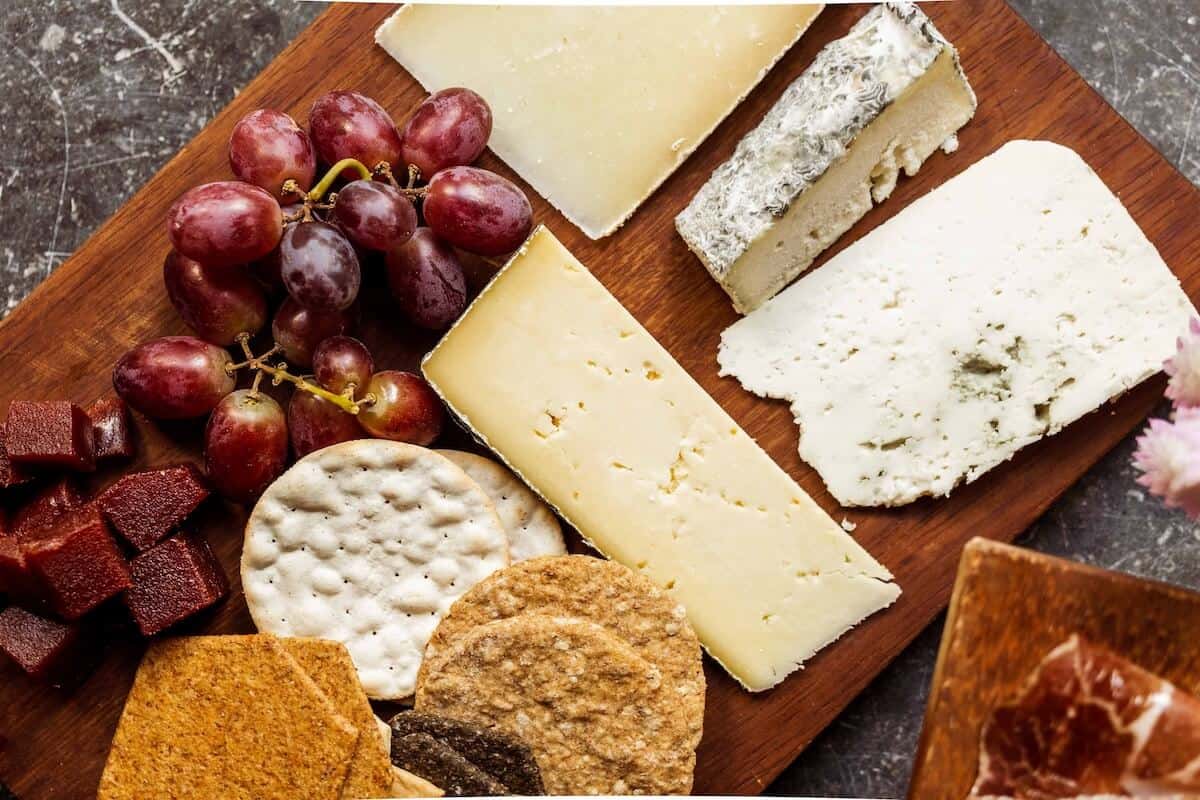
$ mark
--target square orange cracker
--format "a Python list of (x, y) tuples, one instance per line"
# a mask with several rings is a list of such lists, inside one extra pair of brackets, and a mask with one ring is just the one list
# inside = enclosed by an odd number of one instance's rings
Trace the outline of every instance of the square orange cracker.
[(392, 764), (376, 719), (346, 647), (339, 642), (309, 638), (281, 638), (280, 643), (330, 700), (337, 711), (359, 730), (359, 738), (342, 795), (345, 800), (359, 800), (363, 798), (383, 798), (392, 796)]
[(116, 732), (97, 795), (98, 800), (121, 800), (156, 797), (238, 800), (340, 800), (359, 736), (358, 729), (344, 718), (276, 638), (267, 636), (213, 636), (174, 639), (152, 645), (140, 666)]

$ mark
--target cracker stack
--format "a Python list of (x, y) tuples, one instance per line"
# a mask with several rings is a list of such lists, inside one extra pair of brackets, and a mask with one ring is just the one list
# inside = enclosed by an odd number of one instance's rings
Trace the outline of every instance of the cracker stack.
[(345, 648), (335, 642), (256, 635), (178, 638), (152, 645), (141, 665), (120, 721), (98, 791), (98, 800), (121, 800), (150, 797), (342, 800), (393, 796), (394, 775), (381, 733)]
[(697, 749), (703, 729), (704, 684), (699, 643), (681, 608), (644, 577), (620, 564), (585, 556), (557, 556), (524, 561), (493, 574), (458, 599), (432, 635), (417, 682), (416, 710), (499, 730), (524, 740), (535, 754), (547, 794), (689, 794)]

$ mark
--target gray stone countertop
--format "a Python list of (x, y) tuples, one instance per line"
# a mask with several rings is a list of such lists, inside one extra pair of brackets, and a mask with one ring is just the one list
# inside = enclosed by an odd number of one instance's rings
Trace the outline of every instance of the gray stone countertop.
[[(4, 0), (0, 5), (0, 219), (0, 315), (14, 307), (322, 10), (323, 5), (291, 0)], [(1200, 184), (1200, 0), (1012, 0), (1014, 5), (1070, 63), (1179, 168)], [(1023, 545), (1090, 563), (1200, 588), (1200, 528), (1137, 489), (1130, 463), (1132, 436), (1090, 472), (1021, 538)], [(770, 787), (773, 794), (849, 797), (900, 797), (906, 789), (941, 630), (938, 620)]]

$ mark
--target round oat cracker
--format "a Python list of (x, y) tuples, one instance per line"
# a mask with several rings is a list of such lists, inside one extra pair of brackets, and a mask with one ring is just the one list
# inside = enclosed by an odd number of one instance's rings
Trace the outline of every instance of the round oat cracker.
[(629, 794), (689, 794), (696, 760), (693, 738), (677, 697), (663, 680), (660, 669), (639, 656), (630, 645), (601, 626), (579, 619), (526, 614), (480, 625), (464, 632), (429, 670), (416, 692), (415, 707), (419, 712), (439, 714), (519, 736), (534, 752), (548, 795)]
[(411, 697), (426, 642), (455, 599), (478, 581), (508, 564), (507, 540), (495, 509), (485, 492), (452, 462), (424, 447), (382, 440), (356, 440), (320, 450), (301, 459), (265, 491), (247, 521), (241, 571), (247, 604), (258, 630), (278, 635), (329, 639), (345, 643), (367, 694), (374, 699), (402, 699)]
[(676, 697), (690, 731), (693, 749), (702, 738), (705, 703), (705, 683), (700, 642), (687, 621), (684, 608), (643, 575), (617, 562), (583, 555), (569, 555), (528, 560), (499, 571), (474, 586), (454, 603), (431, 637), (417, 683), (423, 682), (429, 669), (470, 629), (496, 620), (527, 614), (577, 618), (597, 623), (624, 640), (642, 658), (660, 668), (665, 686)]
[(495, 461), (472, 453), (454, 450), (437, 450), (459, 466), (488, 493), (496, 507), (509, 539), (510, 553), (513, 563), (542, 556), (563, 555), (567, 552), (560, 524), (553, 511), (524, 482), (505, 466)]

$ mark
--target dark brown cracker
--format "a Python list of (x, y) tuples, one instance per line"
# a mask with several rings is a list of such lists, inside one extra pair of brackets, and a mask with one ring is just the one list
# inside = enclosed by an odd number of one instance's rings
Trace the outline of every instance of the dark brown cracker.
[(524, 740), (535, 753), (548, 795), (619, 794), (689, 794), (696, 760), (691, 727), (676, 693), (663, 681), (661, 671), (606, 628), (584, 620), (524, 614), (467, 629), (431, 664), (416, 693), (416, 711), (455, 718), (507, 732)]
[(173, 639), (152, 645), (140, 666), (116, 732), (98, 791), (98, 800), (143, 800), (147, 798), (221, 798), (227, 800), (339, 800), (358, 738), (358, 730), (336, 712), (334, 706), (273, 636), (211, 636)]
[(545, 791), (535, 757), (529, 746), (515, 736), (454, 719), (407, 710), (397, 715), (389, 722), (394, 736), (400, 737), (415, 733), (426, 733), (454, 750), (504, 785), (515, 795), (544, 795)]
[(347, 800), (362, 798), (381, 798), (390, 796), (394, 777), (391, 762), (378, 724), (348, 651), (343, 644), (328, 640), (305, 638), (281, 638), (280, 643), (329, 699), (339, 714), (359, 730), (359, 738), (341, 796)]
[(686, 619), (684, 608), (642, 575), (617, 562), (581, 555), (532, 558), (493, 573), (458, 599), (436, 629), (426, 649), (418, 686), (430, 665), (466, 631), (478, 625), (523, 614), (579, 618), (599, 624), (625, 640), (639, 656), (658, 667), (670, 692), (674, 694), (689, 727), (693, 749), (702, 737), (705, 702), (705, 682), (699, 641)]
[(425, 733), (412, 733), (404, 736), (393, 736), (391, 757), (395, 765), (434, 784), (450, 797), (497, 796), (510, 794), (505, 786), (451, 748)]

